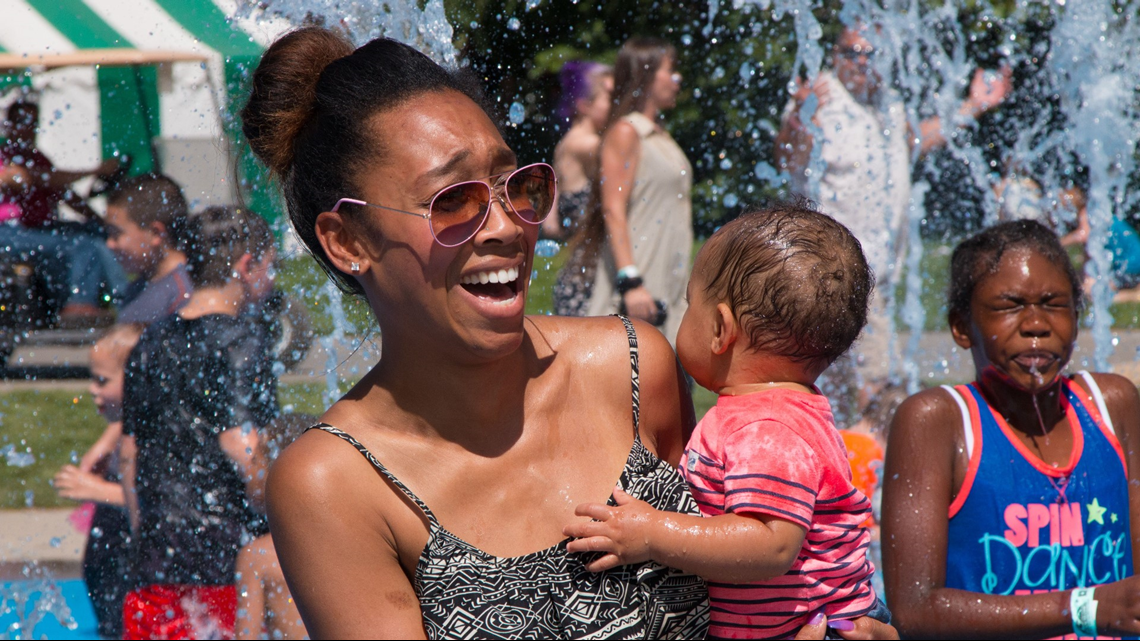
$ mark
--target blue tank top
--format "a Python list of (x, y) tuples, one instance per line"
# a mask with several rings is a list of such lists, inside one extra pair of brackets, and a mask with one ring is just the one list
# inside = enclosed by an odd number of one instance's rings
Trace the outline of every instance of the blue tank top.
[(945, 587), (996, 595), (1029, 594), (1106, 584), (1133, 574), (1127, 469), (1122, 449), (1110, 426), (1102, 417), (1105, 410), (1098, 386), (1087, 376), (1093, 397), (1070, 379), (1063, 379), (1065, 407), (1074, 442), (1070, 464), (1058, 469), (1043, 462), (1024, 446), (1001, 416), (994, 413), (974, 385), (958, 386), (958, 403), (969, 412), (968, 446), (973, 441), (966, 477), (957, 498), (950, 506)]

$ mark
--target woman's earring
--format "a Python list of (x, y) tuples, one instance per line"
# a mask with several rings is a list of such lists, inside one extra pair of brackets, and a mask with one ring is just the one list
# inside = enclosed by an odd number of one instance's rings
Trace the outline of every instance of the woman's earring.
[(352, 262), (350, 266), (351, 271), (355, 274), (359, 273), (360, 272), (360, 268), (359, 263), (355, 262)]

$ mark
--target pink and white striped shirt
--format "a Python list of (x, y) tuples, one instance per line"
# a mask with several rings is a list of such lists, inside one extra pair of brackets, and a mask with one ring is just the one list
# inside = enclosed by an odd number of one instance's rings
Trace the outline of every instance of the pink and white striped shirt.
[(725, 638), (789, 638), (821, 608), (829, 619), (852, 619), (868, 613), (877, 601), (870, 582), (874, 568), (865, 554), (871, 537), (863, 524), (872, 511), (869, 499), (853, 486), (847, 455), (826, 397), (787, 389), (775, 389), (741, 396), (722, 396), (697, 426), (687, 446), (682, 472), (705, 517), (727, 513), (771, 515), (802, 526), (808, 531), (797, 560), (785, 575), (766, 581), (747, 584), (709, 583), (712, 610), (710, 636)]

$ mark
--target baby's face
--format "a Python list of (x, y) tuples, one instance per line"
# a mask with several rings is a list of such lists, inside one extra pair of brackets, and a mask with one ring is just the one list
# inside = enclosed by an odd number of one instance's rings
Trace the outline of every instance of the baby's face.
[(694, 267), (687, 288), (686, 296), (688, 305), (679, 328), (676, 343), (678, 356), (686, 372), (699, 384), (707, 389), (714, 390), (720, 386), (715, 380), (714, 356), (712, 346), (719, 318), (716, 308), (716, 302), (711, 299), (706, 291), (708, 281), (704, 276), (704, 263), (701, 259), (706, 252), (702, 249), (694, 263)]

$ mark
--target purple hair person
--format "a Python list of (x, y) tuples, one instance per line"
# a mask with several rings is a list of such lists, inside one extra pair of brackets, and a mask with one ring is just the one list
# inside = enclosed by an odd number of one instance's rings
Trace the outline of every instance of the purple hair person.
[(559, 74), (559, 79), (562, 92), (556, 112), (560, 122), (566, 125), (572, 124), (574, 119), (578, 114), (578, 108), (577, 104), (579, 100), (592, 98), (597, 93), (601, 77), (611, 74), (613, 70), (609, 66), (597, 62), (581, 60), (571, 60), (564, 64)]

